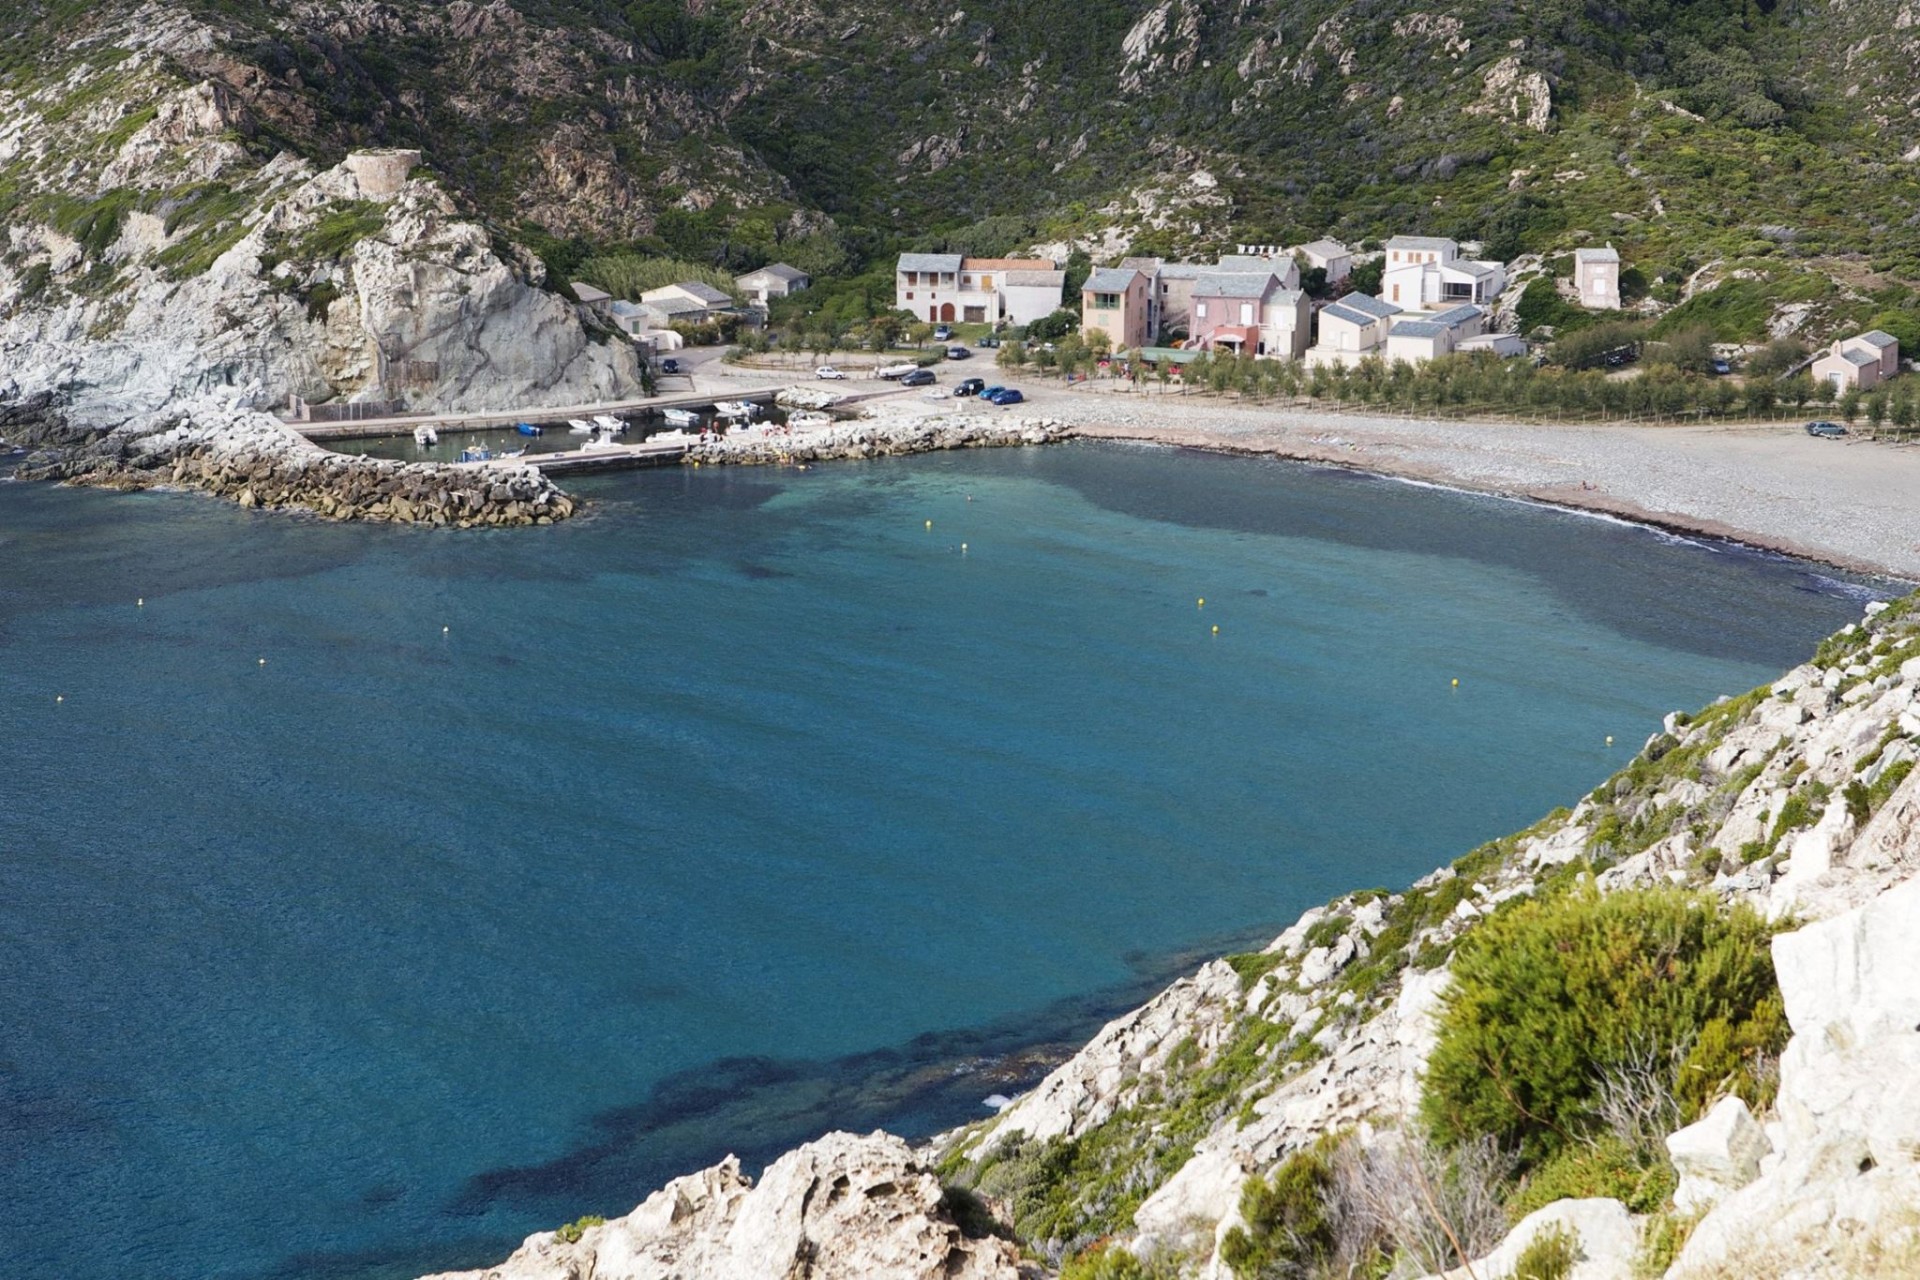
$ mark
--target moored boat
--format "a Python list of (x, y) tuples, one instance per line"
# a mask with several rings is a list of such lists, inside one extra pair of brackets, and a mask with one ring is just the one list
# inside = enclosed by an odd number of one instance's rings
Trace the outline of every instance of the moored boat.
[(482, 462), (491, 461), (494, 456), (490, 449), (484, 443), (463, 448), (458, 460), (463, 463)]
[(661, 412), (664, 420), (678, 428), (682, 428), (696, 425), (699, 420), (699, 414), (694, 410), (682, 408), (668, 408)]
[(624, 434), (628, 429), (628, 424), (624, 421), (611, 415), (601, 414), (595, 416), (593, 421), (602, 431), (612, 434)]
[(414, 429), (413, 434), (416, 444), (422, 447), (430, 447), (438, 444), (438, 433), (431, 425), (422, 424)]
[(522, 436), (537, 437), (543, 435), (543, 428), (532, 423), (521, 422), (516, 425), (516, 432)]
[(580, 419), (569, 419), (568, 424), (570, 433), (591, 435), (595, 432), (596, 428), (592, 422)]

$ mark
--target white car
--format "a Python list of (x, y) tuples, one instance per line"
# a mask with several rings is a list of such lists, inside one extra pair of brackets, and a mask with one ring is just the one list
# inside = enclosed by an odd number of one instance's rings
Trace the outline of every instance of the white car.
[(898, 379), (918, 369), (919, 365), (913, 362), (902, 362), (886, 366), (877, 370), (878, 376), (884, 379)]
[(815, 378), (829, 380), (845, 380), (848, 375), (831, 365), (822, 365), (815, 370)]

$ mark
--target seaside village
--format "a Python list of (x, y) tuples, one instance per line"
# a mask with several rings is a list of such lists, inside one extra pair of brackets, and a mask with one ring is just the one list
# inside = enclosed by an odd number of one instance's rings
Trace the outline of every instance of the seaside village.
[[(959, 253), (901, 253), (894, 274), (894, 307), (945, 341), (962, 325), (1017, 337), (1064, 314), (1077, 315), (1077, 332), (1090, 347), (1177, 369), (1201, 352), (1353, 368), (1370, 359), (1416, 366), (1444, 355), (1483, 352), (1504, 359), (1529, 355), (1526, 336), (1499, 328), (1501, 298), (1509, 286), (1509, 265), (1471, 256), (1472, 245), (1437, 236), (1397, 235), (1365, 253), (1328, 238), (1291, 246), (1244, 244), (1206, 264), (1136, 256), (1087, 271), (1077, 299), (1067, 297), (1068, 272), (1060, 262), (1043, 258), (982, 258)], [(812, 286), (809, 274), (783, 262), (736, 277), (733, 294), (701, 282), (675, 283), (645, 292), (636, 303), (617, 299), (583, 281), (573, 286), (581, 301), (600, 310), (645, 350), (658, 358), (681, 348), (690, 329), (734, 317), (754, 327), (765, 326), (768, 306)], [(1898, 341), (1873, 329), (1811, 353), (1799, 369), (1838, 394), (1873, 391), (1902, 368)], [(1556, 284), (1561, 296), (1590, 313), (1623, 312), (1621, 256), (1610, 244), (1573, 250), (1571, 275)], [(1378, 262), (1377, 293), (1353, 288), (1356, 265)]]

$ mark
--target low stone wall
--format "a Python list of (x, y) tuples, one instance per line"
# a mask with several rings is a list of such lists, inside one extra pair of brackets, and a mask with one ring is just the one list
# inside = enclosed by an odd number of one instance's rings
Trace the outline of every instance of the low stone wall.
[(69, 429), (50, 413), (16, 436), (18, 442), (43, 446), (17, 468), (17, 476), (122, 490), (177, 486), (197, 488), (249, 507), (301, 509), (329, 519), (387, 521), (457, 528), (546, 525), (573, 515), (576, 502), (534, 468), (473, 467), (397, 461), (332, 453), (310, 443), (273, 417), (218, 401), (183, 405), (174, 424), (158, 429), (121, 429), (106, 434)]
[(1003, 447), (1049, 444), (1064, 438), (1071, 428), (1053, 419), (983, 419), (968, 417), (932, 417), (885, 423), (861, 423), (787, 433), (775, 429), (769, 433), (760, 428), (706, 440), (690, 450), (683, 461), (693, 464), (724, 465), (767, 465), (896, 456), (951, 449)]

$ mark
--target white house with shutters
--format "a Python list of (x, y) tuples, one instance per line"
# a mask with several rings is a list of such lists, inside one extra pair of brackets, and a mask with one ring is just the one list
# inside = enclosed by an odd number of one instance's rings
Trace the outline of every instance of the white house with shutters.
[(1463, 304), (1491, 306), (1505, 286), (1505, 268), (1497, 262), (1462, 259), (1457, 242), (1443, 237), (1395, 236), (1385, 245), (1381, 300), (1409, 309), (1440, 309)]
[(1007, 323), (1025, 326), (1061, 308), (1065, 276), (1056, 263), (1042, 259), (967, 258), (963, 254), (900, 254), (896, 269), (896, 307), (931, 323)]

